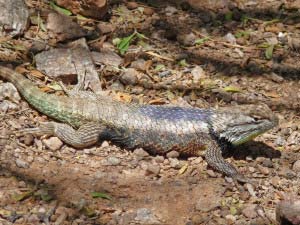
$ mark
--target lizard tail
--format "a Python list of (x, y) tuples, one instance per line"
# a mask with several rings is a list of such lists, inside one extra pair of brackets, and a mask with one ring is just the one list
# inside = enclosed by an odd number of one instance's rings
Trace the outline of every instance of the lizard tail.
[(31, 81), (25, 78), (25, 77), (11, 69), (6, 67), (0, 66), (0, 78), (1, 78), (12, 83), (18, 90), (25, 99), (30, 103), (35, 106), (32, 101), (38, 97), (36, 96), (41, 96), (46, 95), (45, 93), (41, 91), (36, 87), (34, 85)]

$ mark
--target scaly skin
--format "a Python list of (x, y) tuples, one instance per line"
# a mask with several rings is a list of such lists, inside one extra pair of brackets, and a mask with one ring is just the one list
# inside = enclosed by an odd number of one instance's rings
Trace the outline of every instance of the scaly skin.
[(87, 99), (84, 95), (76, 95), (68, 97), (45, 94), (41, 91), (30, 81), (12, 70), (5, 67), (0, 67), (0, 77), (14, 84), (24, 98), (37, 110), (63, 123), (50, 122), (28, 131), (33, 133), (55, 135), (67, 143), (77, 148), (83, 148), (94, 144), (100, 140), (110, 140), (129, 149), (141, 147), (153, 153), (159, 153), (163, 154), (172, 150), (176, 150), (182, 154), (193, 155), (202, 155), (201, 151), (206, 150), (206, 159), (209, 165), (225, 174), (241, 181), (245, 181), (244, 177), (238, 173), (234, 166), (225, 161), (222, 156), (222, 150), (226, 147), (243, 143), (272, 128), (278, 124), (278, 119), (266, 105), (248, 105), (222, 108), (218, 109), (206, 109), (160, 106), (129, 104), (118, 102), (105, 97), (98, 96)]

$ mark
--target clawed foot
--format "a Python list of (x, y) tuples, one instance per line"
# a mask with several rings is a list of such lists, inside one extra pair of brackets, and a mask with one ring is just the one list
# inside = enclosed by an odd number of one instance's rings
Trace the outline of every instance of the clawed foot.
[(53, 122), (42, 122), (39, 127), (31, 128), (25, 128), (18, 131), (19, 136), (20, 135), (31, 134), (38, 136), (48, 135), (49, 136), (53, 135), (54, 133), (55, 126)]

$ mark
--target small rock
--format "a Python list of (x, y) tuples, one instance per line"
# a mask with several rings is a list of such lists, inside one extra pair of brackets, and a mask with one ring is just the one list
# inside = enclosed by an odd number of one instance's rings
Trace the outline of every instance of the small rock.
[(179, 153), (178, 152), (173, 150), (173, 151), (168, 152), (166, 155), (167, 158), (178, 158), (179, 157)]
[(102, 34), (105, 34), (113, 32), (115, 30), (115, 26), (114, 26), (110, 23), (104, 22), (100, 22), (97, 26)]
[(155, 161), (158, 163), (163, 163), (164, 161), (164, 157), (159, 155), (155, 157)]
[(236, 217), (232, 215), (228, 214), (230, 215), (226, 215), (225, 218), (227, 220), (228, 224), (234, 224), (236, 220)]
[(103, 141), (101, 145), (101, 148), (104, 148), (109, 147), (109, 143), (107, 141)]
[(123, 59), (117, 54), (115, 52), (108, 48), (104, 48), (99, 52), (93, 51), (91, 52), (91, 56), (96, 65), (100, 65), (104, 64), (105, 65), (113, 66), (117, 67), (121, 65), (123, 63)]
[(276, 219), (280, 225), (299, 225), (300, 223), (300, 200), (298, 199), (291, 199), (282, 201), (277, 205), (276, 210)]
[(108, 2), (107, 0), (103, 0), (83, 1), (63, 0), (56, 0), (57, 4), (72, 11), (74, 15), (75, 14), (79, 14), (88, 17), (92, 17), (96, 19), (102, 19), (105, 14), (107, 13), (108, 7)]
[(272, 168), (273, 166), (273, 161), (272, 163), (271, 159), (267, 158), (262, 161), (262, 165), (265, 167)]
[(28, 218), (28, 220), (27, 221), (31, 224), (37, 224), (41, 221), (40, 220), (36, 214), (31, 214)]
[(286, 140), (281, 136), (278, 136), (274, 142), (275, 145), (280, 146), (284, 146), (286, 144)]
[(180, 169), (181, 168), (181, 164), (177, 158), (169, 158), (171, 168)]
[(192, 223), (190, 224), (196, 224), (194, 225), (198, 224), (196, 225), (200, 224), (204, 224), (207, 219), (206, 215), (198, 214), (197, 215), (193, 215), (191, 219), (191, 221)]
[(120, 80), (123, 84), (128, 85), (132, 85), (136, 84), (138, 80), (138, 74), (140, 73), (133, 68), (129, 68), (121, 75)]
[(152, 8), (146, 7), (145, 6), (143, 13), (148, 16), (150, 16), (154, 14), (154, 10)]
[(15, 161), (17, 166), (20, 168), (29, 168), (29, 164), (25, 161), (21, 159), (16, 159), (16, 161)]
[(121, 91), (125, 89), (123, 84), (118, 80), (114, 82), (113, 82), (111, 86), (110, 87), (111, 90)]
[(294, 169), (292, 170), (298, 173), (300, 172), (300, 160), (297, 160), (293, 165), (292, 169)]
[(113, 156), (111, 156), (107, 158), (107, 164), (110, 165), (115, 166), (120, 164), (121, 160), (120, 159)]
[(280, 177), (276, 176), (272, 177), (270, 181), (271, 183), (274, 187), (278, 187), (279, 183), (280, 185), (280, 179), (281, 181)]
[(253, 198), (254, 196), (255, 198), (256, 194), (255, 192), (252, 184), (246, 183), (245, 186), (247, 189), (249, 193)]
[(141, 209), (137, 209), (137, 211), (136, 215), (135, 220), (139, 221), (144, 224), (155, 224), (159, 222), (156, 217), (155, 217), (150, 209), (144, 208), (139, 208)]
[(200, 198), (197, 202), (195, 208), (197, 210), (203, 212), (207, 212), (211, 211), (220, 206), (220, 203), (216, 200), (218, 199), (212, 199), (212, 201), (208, 201), (208, 199), (204, 197), (205, 198)]
[(31, 146), (33, 144), (34, 140), (34, 136), (31, 134), (25, 134), (23, 138), (23, 141), (26, 146)]
[(207, 170), (207, 174), (211, 177), (217, 177), (217, 176), (213, 170)]
[(160, 170), (160, 166), (158, 165), (148, 164), (150, 165), (147, 165), (146, 171), (148, 174), (152, 174), (156, 176), (159, 174)]
[(172, 6), (167, 6), (165, 9), (166, 13), (169, 15), (171, 15), (177, 13), (178, 10), (174, 7)]
[(128, 9), (132, 10), (138, 8), (139, 6), (137, 2), (127, 2), (126, 5)]
[(261, 173), (265, 175), (268, 175), (270, 172), (268, 168), (266, 167), (264, 167), (260, 165), (258, 165), (258, 169), (260, 172)]
[(227, 33), (225, 36), (226, 41), (230, 43), (231, 44), (235, 45), (236, 44), (236, 40), (235, 36), (231, 33)]
[(137, 156), (143, 158), (149, 156), (149, 153), (142, 149), (143, 148), (139, 148), (137, 149), (136, 149), (132, 152)]
[(197, 83), (202, 79), (206, 78), (206, 76), (205, 72), (202, 67), (198, 66), (196, 66), (192, 69), (191, 73), (193, 77), (193, 82)]
[(277, 74), (273, 72), (269, 75), (269, 76), (271, 80), (275, 82), (280, 83), (284, 81), (284, 78), (281, 76), (280, 76)]
[(256, 217), (257, 217), (256, 206), (255, 204), (251, 204), (247, 205), (242, 211), (242, 214), (246, 217), (252, 219)]
[(57, 151), (58, 150), (62, 147), (63, 143), (59, 138), (55, 137), (51, 137), (48, 139), (43, 139), (43, 142), (47, 148), (53, 151)]

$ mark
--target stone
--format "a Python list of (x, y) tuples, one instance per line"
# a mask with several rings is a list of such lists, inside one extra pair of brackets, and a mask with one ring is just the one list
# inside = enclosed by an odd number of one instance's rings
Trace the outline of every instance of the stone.
[(27, 27), (28, 23), (29, 11), (24, 1), (22, 0), (12, 0), (8, 1), (4, 0), (0, 0), (0, 7), (1, 11), (0, 16), (0, 37), (8, 36), (12, 37), (16, 35), (20, 35)]
[(250, 219), (252, 219), (256, 217), (257, 217), (256, 206), (255, 204), (251, 204), (247, 205), (242, 211), (242, 214), (246, 217)]
[(123, 63), (123, 59), (120, 56), (110, 49), (106, 48), (102, 48), (100, 52), (92, 51), (91, 53), (91, 57), (92, 57), (95, 64), (100, 65), (102, 64), (112, 66), (118, 67)]
[(59, 138), (55, 137), (51, 137), (48, 139), (43, 139), (43, 141), (42, 141), (47, 148), (53, 151), (57, 151), (58, 150), (62, 147), (63, 143)]
[(137, 156), (143, 158), (149, 156), (149, 155), (150, 154), (141, 148), (137, 148), (139, 149), (135, 149), (133, 153)]
[(293, 225), (299, 225), (300, 223), (300, 199), (290, 199), (286, 200), (280, 201), (276, 208), (276, 219), (280, 225), (286, 225), (284, 224)]
[(171, 150), (173, 151), (168, 152), (166, 155), (167, 158), (178, 158), (179, 157), (179, 153), (177, 151)]
[(155, 224), (159, 223), (159, 222), (156, 217), (155, 217), (150, 209), (144, 208), (140, 208), (136, 210), (138, 211), (137, 212), (136, 215), (135, 220), (141, 222), (143, 224)]
[(179, 169), (181, 168), (181, 164), (180, 161), (176, 158), (170, 158), (169, 161), (170, 161), (170, 165), (172, 168)]
[(104, 16), (106, 15), (108, 7), (107, 0), (87, 0), (83, 1), (75, 0), (57, 0), (57, 4), (72, 11), (72, 13), (77, 14), (79, 14), (88, 17), (92, 17), (96, 19), (100, 19)]
[(128, 70), (127, 68), (121, 76), (120, 75), (120, 80), (123, 84), (128, 85), (132, 85), (136, 84), (138, 80), (138, 76), (139, 72), (133, 68), (128, 68)]
[(296, 160), (298, 161), (294, 162), (292, 169), (294, 172), (300, 173), (300, 160)]
[(120, 164), (121, 160), (120, 159), (113, 156), (111, 156), (107, 158), (107, 164), (110, 165), (115, 166)]
[(16, 164), (19, 168), (26, 168), (24, 169), (29, 168), (29, 164), (25, 161), (21, 159), (18, 158), (18, 160), (17, 158), (15, 162)]
[(146, 171), (148, 174), (152, 174), (156, 176), (159, 174), (160, 170), (160, 166), (158, 165), (148, 164), (146, 170)]

